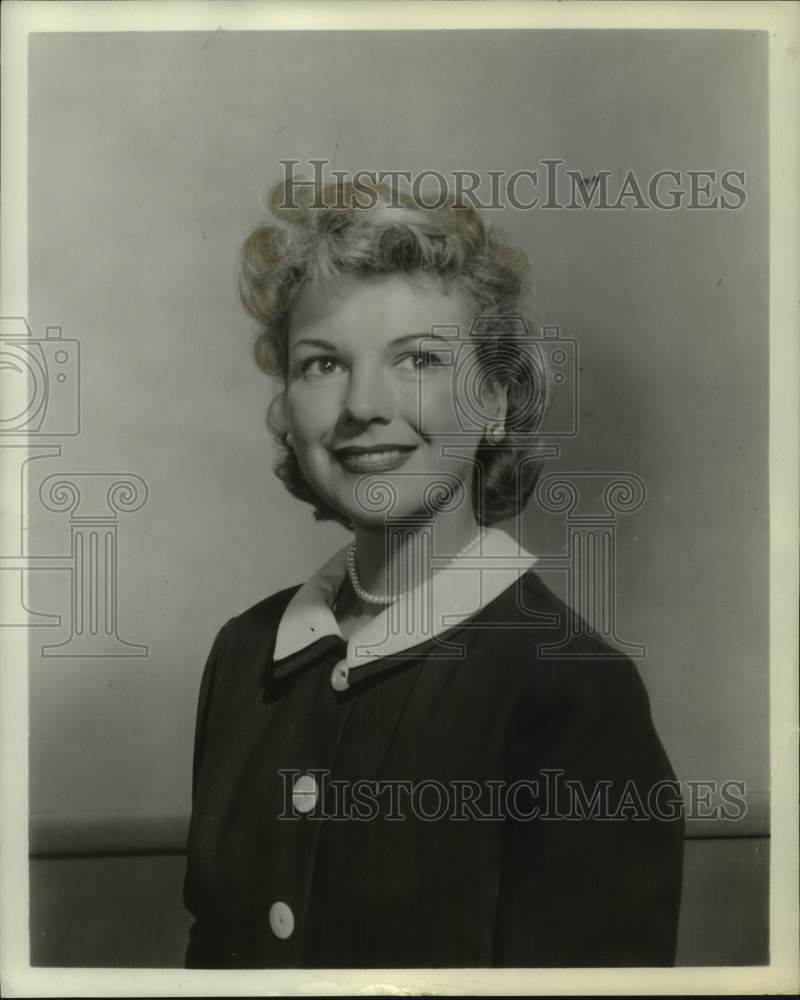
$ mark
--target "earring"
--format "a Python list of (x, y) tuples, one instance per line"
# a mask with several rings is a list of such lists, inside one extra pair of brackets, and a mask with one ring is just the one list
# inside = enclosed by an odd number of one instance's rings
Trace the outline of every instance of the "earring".
[(502, 423), (494, 421), (486, 425), (486, 439), (488, 443), (492, 445), (499, 444), (506, 435), (506, 430)]
[(290, 433), (286, 433), (286, 446), (290, 448), (293, 448), (293, 443), (292, 438)]
[(504, 439), (505, 435), (505, 428), (502, 422), (490, 422), (486, 428), (485, 436), (488, 444), (494, 446)]

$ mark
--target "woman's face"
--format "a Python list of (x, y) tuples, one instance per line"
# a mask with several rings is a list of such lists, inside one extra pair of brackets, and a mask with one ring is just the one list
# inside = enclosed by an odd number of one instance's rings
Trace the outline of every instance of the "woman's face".
[[(285, 402), (289, 431), (303, 474), (316, 493), (354, 523), (373, 524), (390, 515), (394, 518), (431, 510), (429, 488), (436, 482), (462, 482), (461, 502), (471, 516), (470, 494), (475, 452), (483, 436), (485, 420), (504, 418), (504, 399), (496, 393), (483, 394), (482, 416), (457, 405), (463, 372), (475, 372), (477, 360), (468, 336), (475, 310), (467, 293), (454, 281), (446, 290), (439, 281), (426, 274), (408, 276), (398, 274), (360, 279), (340, 279), (320, 287), (305, 287), (292, 308), (288, 334), (288, 369)], [(387, 494), (397, 498), (392, 505), (385, 504)]]

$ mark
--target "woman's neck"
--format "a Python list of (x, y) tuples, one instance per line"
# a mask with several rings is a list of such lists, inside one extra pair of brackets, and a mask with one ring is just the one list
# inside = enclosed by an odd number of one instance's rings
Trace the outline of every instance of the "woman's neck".
[(471, 511), (456, 510), (452, 512), (440, 512), (433, 520), (417, 525), (395, 524), (372, 526), (357, 525), (355, 530), (356, 570), (361, 587), (372, 594), (396, 597), (411, 590), (433, 574), (432, 558), (440, 559), (455, 556), (477, 539), (480, 529)]

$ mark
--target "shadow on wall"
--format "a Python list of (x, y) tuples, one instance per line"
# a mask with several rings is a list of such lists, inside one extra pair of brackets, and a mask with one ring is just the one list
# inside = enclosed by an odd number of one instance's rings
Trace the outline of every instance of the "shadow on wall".
[[(182, 906), (181, 893), (185, 862), (183, 854), (164, 854), (32, 859), (30, 868), (31, 964), (37, 966), (70, 967), (182, 968), (190, 918)], [(686, 844), (684, 890), (680, 922), (677, 964), (683, 966), (768, 964), (769, 838), (689, 839)]]

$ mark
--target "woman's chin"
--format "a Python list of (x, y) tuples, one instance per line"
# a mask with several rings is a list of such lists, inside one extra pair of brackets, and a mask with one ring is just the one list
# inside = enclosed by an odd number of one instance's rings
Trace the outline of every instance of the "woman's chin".
[(332, 505), (354, 524), (366, 527), (374, 527), (386, 524), (389, 519), (393, 521), (408, 519), (417, 521), (433, 517), (435, 513), (427, 508), (421, 496), (405, 497), (384, 480), (364, 484), (357, 497), (351, 493), (346, 499), (340, 495), (336, 497)]

